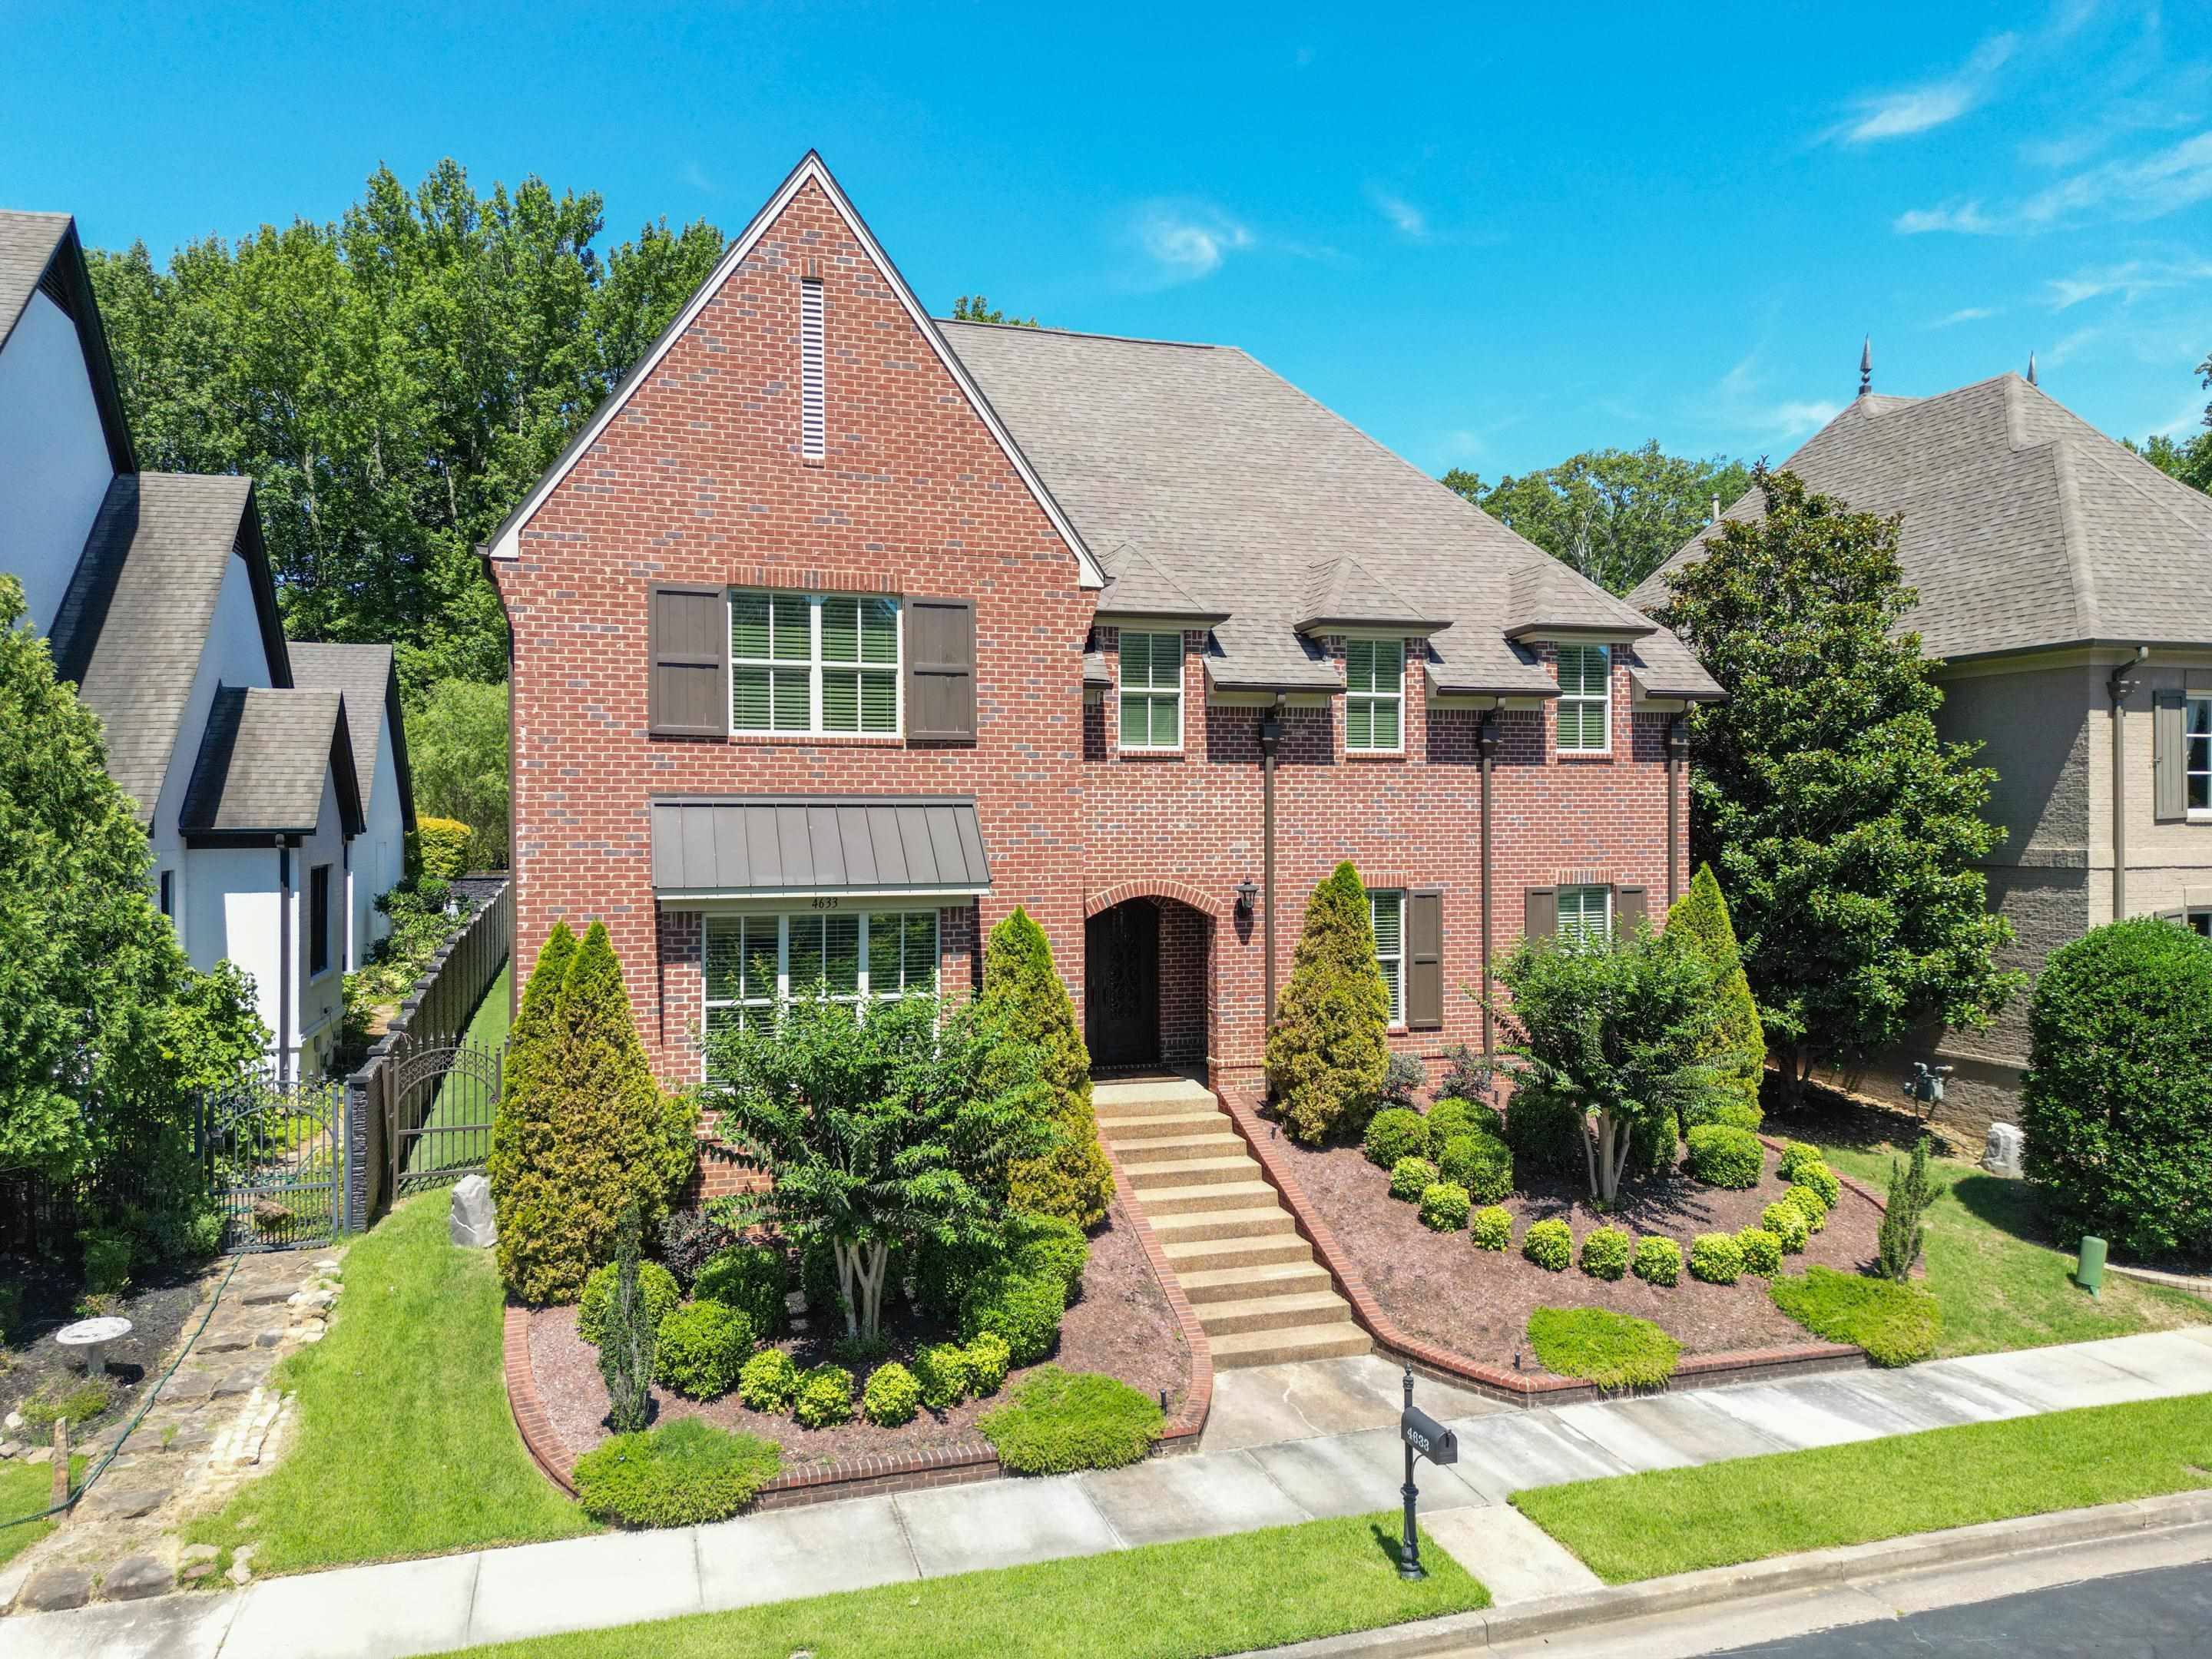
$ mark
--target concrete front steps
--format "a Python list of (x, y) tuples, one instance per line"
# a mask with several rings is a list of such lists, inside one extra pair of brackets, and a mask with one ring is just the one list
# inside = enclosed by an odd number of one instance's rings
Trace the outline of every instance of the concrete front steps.
[(1100, 1135), (1111, 1147), (1206, 1334), (1216, 1367), (1224, 1369), (1367, 1353), (1371, 1344), (1284, 1209), (1209, 1090), (1194, 1081), (1176, 1079), (1097, 1084), (1092, 1091)]

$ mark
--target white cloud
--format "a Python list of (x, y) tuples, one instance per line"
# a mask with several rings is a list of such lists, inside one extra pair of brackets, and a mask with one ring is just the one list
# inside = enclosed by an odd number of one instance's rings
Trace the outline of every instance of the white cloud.
[(2076, 330), (2063, 337), (2050, 349), (2039, 355), (2039, 368), (2057, 368), (2079, 356), (2084, 349), (2103, 337), (2107, 331), (2103, 325), (2093, 325)]
[(1994, 308), (1984, 307), (1969, 307), (1956, 310), (1929, 323), (1927, 326), (1932, 330), (1946, 328), (1965, 323), (1990, 319), (1997, 313)]
[(2192, 436), (2205, 426), (2206, 407), (2203, 402), (2192, 399), (2166, 422), (2151, 428), (2153, 434), (2179, 439), (2185, 434)]
[(681, 173), (682, 181), (693, 189), (708, 193), (715, 192), (716, 185), (696, 159), (685, 161)]
[(1952, 122), (1979, 105), (1989, 97), (1996, 75), (2020, 46), (2017, 35), (2005, 32), (1982, 41), (1956, 73), (1936, 81), (1853, 100), (1853, 113), (1822, 137), (1855, 145), (1917, 134)]
[(1426, 240), (1430, 233), (1425, 214), (1416, 206), (1401, 197), (1377, 188), (1370, 188), (1370, 198), (1375, 206), (1402, 235), (1414, 240)]
[(2072, 222), (2106, 221), (2140, 222), (2155, 219), (2212, 199), (2212, 131), (2206, 131), (2148, 155), (2111, 161), (2075, 173), (2044, 188), (2013, 207), (1989, 212), (1978, 200), (1905, 212), (1893, 224), (1897, 233), (1908, 234), (1945, 230), (1969, 234), (2031, 234)]
[(1214, 273), (1230, 252), (1249, 249), (1255, 244), (1249, 228), (1214, 209), (1170, 204), (1151, 204), (1139, 210), (1134, 226), (1137, 243), (1154, 267), (1154, 275), (1170, 283), (1196, 280)]
[(1842, 404), (1825, 399), (1799, 398), (1775, 399), (1770, 396), (1756, 351), (1735, 364), (1698, 402), (1701, 416), (1732, 434), (1730, 441), (1752, 449), (1765, 442), (1795, 440), (1816, 429), (1841, 413)]
[(1893, 229), (1899, 234), (1915, 234), (1944, 231), (1980, 234), (1994, 233), (2000, 228), (1984, 216), (1979, 201), (1969, 201), (1929, 210), (1912, 210), (1901, 214), (1893, 222)]
[(2118, 265), (2083, 270), (2069, 276), (2051, 279), (2045, 284), (2052, 309), (2060, 310), (2110, 294), (2120, 294), (2130, 305), (2144, 295), (2187, 286), (2212, 277), (2212, 262), (2172, 263), (2131, 260)]

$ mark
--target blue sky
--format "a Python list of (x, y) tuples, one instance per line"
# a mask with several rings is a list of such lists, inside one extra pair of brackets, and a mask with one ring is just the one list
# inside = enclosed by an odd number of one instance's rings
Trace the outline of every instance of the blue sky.
[(807, 146), (818, 147), (928, 305), (973, 289), (1061, 327), (1237, 343), (1421, 465), (1499, 474), (1650, 436), (1681, 453), (1781, 455), (1854, 393), (1860, 337), (1873, 334), (1877, 390), (1932, 392), (2039, 360), (2045, 387), (2114, 434), (2193, 429), (2207, 400), (2194, 375), (2212, 332), (2212, 5), (1989, 4), (1357, 8), (639, 7), (81, 8), (0, 2), (15, 96), (0, 102), (0, 205), (74, 210), (89, 242), (152, 246), (341, 211), (380, 160), (411, 182), (449, 154), (482, 185), (528, 173), (605, 195), (612, 237), (650, 218), (708, 216), (733, 234)]

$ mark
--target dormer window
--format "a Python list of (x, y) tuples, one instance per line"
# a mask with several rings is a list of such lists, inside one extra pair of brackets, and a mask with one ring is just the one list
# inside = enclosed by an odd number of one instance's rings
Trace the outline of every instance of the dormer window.
[(1354, 639), (1346, 641), (1346, 750), (1364, 752), (1398, 752), (1402, 747), (1402, 708), (1404, 681), (1404, 641), (1400, 639)]
[(1559, 684), (1558, 747), (1560, 753), (1603, 754), (1609, 751), (1610, 647), (1601, 645), (1561, 645), (1558, 649)]
[(1179, 632), (1152, 633), (1123, 629), (1118, 637), (1121, 684), (1120, 746), (1123, 750), (1178, 751), (1182, 744), (1183, 635)]

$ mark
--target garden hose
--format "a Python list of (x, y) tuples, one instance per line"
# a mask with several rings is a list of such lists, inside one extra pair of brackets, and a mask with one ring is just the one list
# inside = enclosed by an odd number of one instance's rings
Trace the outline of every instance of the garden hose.
[(89, 1472), (82, 1485), (73, 1488), (65, 1502), (26, 1516), (0, 1521), (0, 1530), (42, 1520), (74, 1507), (105, 1472), (158, 1398), (161, 1391), (191, 1352), (215, 1312), (223, 1294), (244, 1259), (242, 1254), (235, 1258), (209, 1303), (206, 1312), (187, 1341), (105, 1455)]

